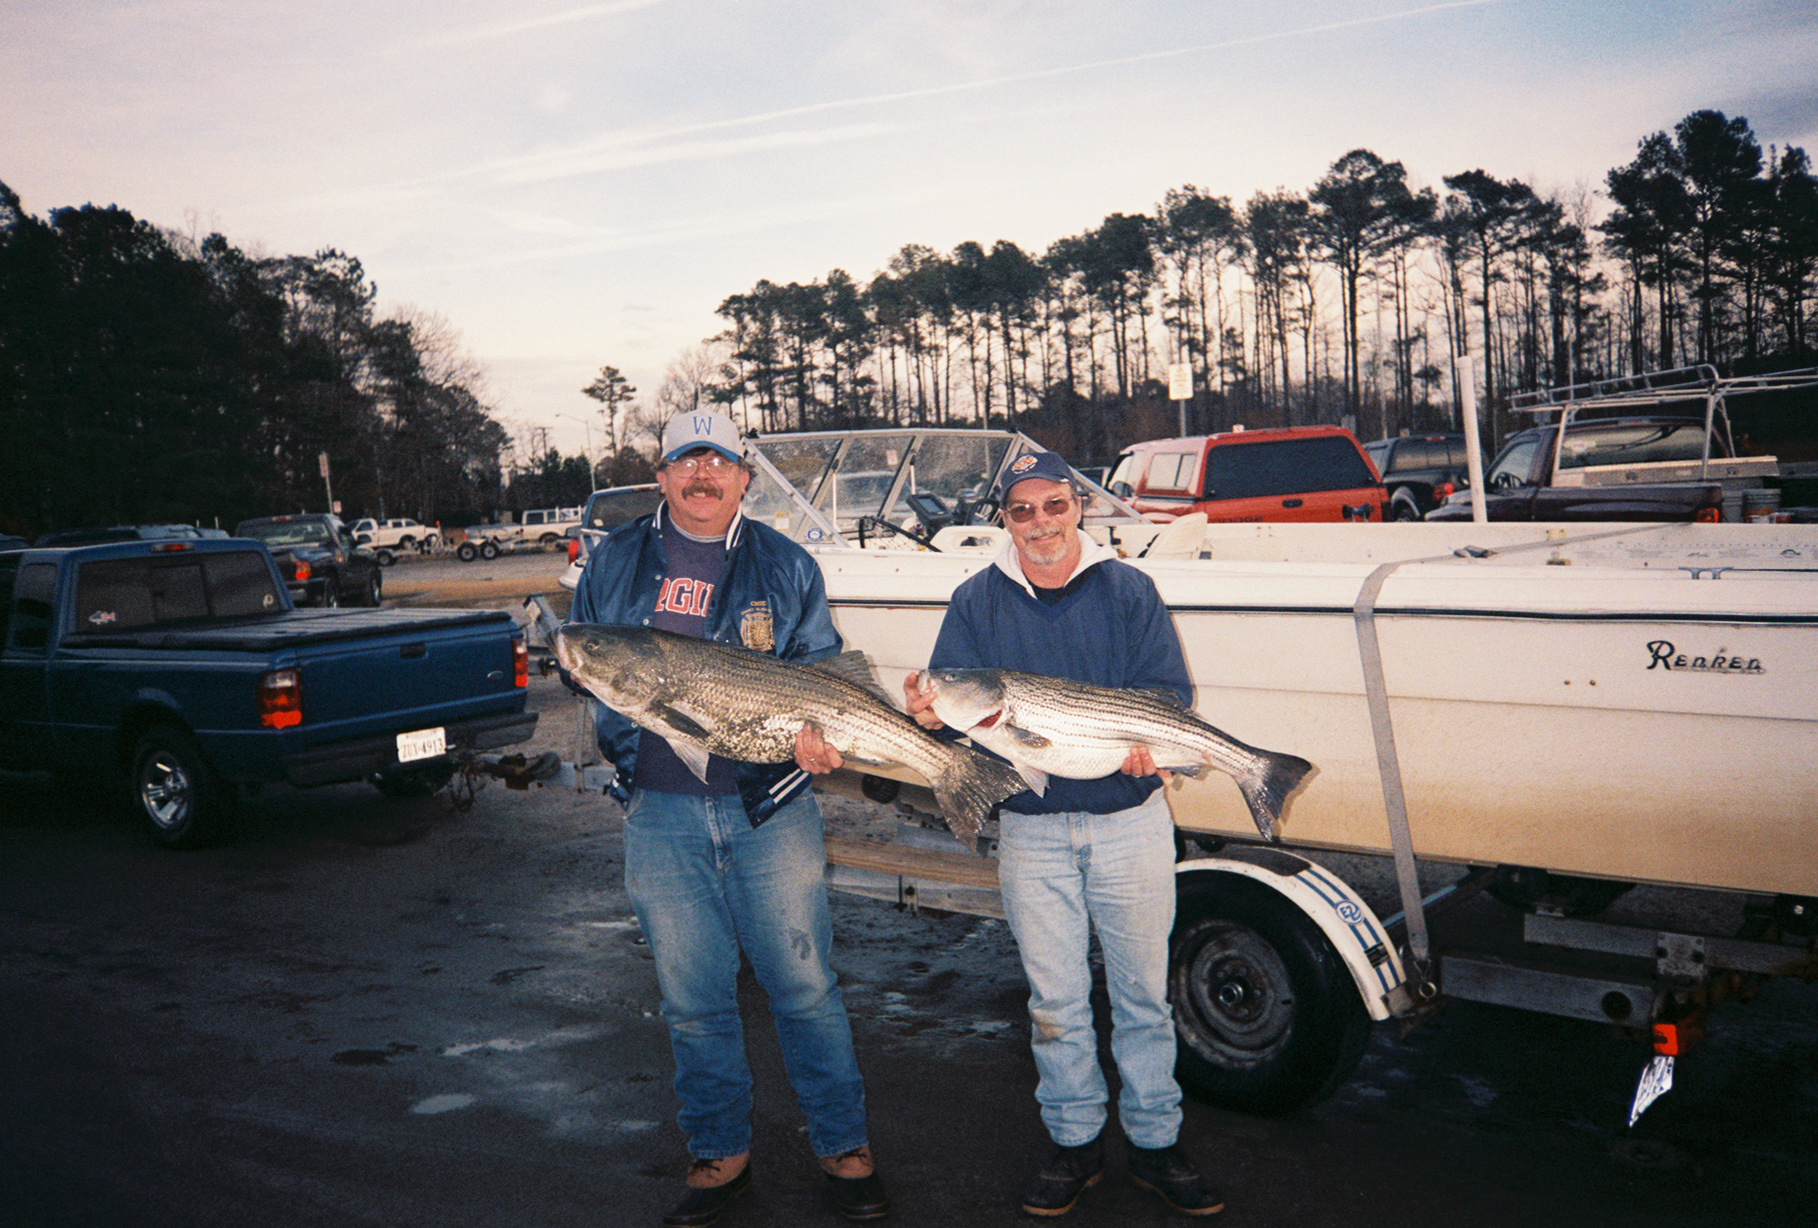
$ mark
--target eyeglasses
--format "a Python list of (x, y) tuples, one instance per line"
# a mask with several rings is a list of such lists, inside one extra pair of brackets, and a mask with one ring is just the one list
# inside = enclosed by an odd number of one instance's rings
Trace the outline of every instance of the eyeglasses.
[(683, 456), (667, 462), (667, 467), (683, 473), (691, 473), (702, 468), (717, 472), (739, 466), (740, 462), (716, 451), (711, 451), (703, 454)]
[(1005, 507), (1005, 514), (1013, 522), (1021, 524), (1031, 521), (1039, 510), (1049, 518), (1059, 518), (1069, 512), (1073, 506), (1073, 499), (1068, 496), (1055, 496), (1045, 501), (1039, 506), (1027, 503), (1013, 503)]

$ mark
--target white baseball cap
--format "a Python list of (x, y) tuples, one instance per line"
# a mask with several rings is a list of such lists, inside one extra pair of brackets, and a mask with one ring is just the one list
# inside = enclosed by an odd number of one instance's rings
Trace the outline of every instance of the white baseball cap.
[(696, 448), (709, 447), (736, 461), (743, 459), (744, 445), (736, 428), (726, 415), (716, 411), (699, 410), (677, 414), (668, 421), (663, 434), (661, 457), (665, 464)]

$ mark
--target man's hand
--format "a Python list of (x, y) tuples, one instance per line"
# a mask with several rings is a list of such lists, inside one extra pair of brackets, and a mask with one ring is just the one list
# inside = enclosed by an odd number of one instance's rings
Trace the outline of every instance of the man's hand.
[(827, 774), (843, 766), (843, 759), (839, 752), (826, 742), (818, 729), (810, 723), (805, 723), (796, 735), (795, 750), (796, 762), (801, 769), (815, 775)]
[(1126, 774), (1136, 777), (1156, 775), (1166, 782), (1171, 778), (1172, 772), (1156, 768), (1151, 750), (1145, 746), (1136, 746), (1130, 750), (1121, 769)]
[(932, 710), (933, 692), (920, 689), (918, 685), (919, 674), (913, 671), (905, 675), (903, 682), (907, 713), (924, 728), (932, 731), (941, 729), (944, 723)]

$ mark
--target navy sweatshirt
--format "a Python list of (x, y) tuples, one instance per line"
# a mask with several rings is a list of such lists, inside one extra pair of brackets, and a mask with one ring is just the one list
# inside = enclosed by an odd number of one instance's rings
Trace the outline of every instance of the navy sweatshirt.
[[(1171, 617), (1148, 575), (1114, 559), (1105, 559), (1079, 573), (1066, 595), (1052, 605), (1039, 600), (995, 565), (968, 578), (954, 592), (930, 659), (932, 668), (998, 668), (1065, 678), (1098, 686), (1170, 690), (1190, 704), (1191, 682)], [(1078, 812), (1105, 814), (1136, 806), (1160, 786), (1159, 776), (1135, 777), (1116, 772), (1093, 781), (1052, 777), (1044, 797), (1026, 790), (1003, 802), (1004, 809), (1027, 814)]]

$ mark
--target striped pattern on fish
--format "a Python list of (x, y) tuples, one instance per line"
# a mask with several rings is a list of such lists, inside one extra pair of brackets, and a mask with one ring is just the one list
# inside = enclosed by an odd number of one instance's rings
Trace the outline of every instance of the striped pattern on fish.
[(554, 644), (557, 659), (576, 682), (629, 720), (665, 738), (698, 777), (705, 781), (708, 753), (755, 764), (793, 762), (796, 736), (805, 722), (816, 727), (829, 745), (851, 758), (910, 767), (929, 781), (951, 829), (962, 838), (974, 838), (996, 804), (1024, 787), (1015, 771), (969, 748), (934, 737), (882, 697), (863, 653), (853, 652), (812, 664), (791, 663), (765, 653), (640, 626), (569, 624), (559, 630)]
[(917, 686), (932, 693), (932, 709), (945, 723), (1013, 763), (1036, 793), (1045, 793), (1048, 775), (1091, 780), (1120, 770), (1133, 747), (1148, 747), (1158, 768), (1198, 777), (1210, 766), (1236, 780), (1261, 834), (1277, 840), (1288, 799), (1314, 769), (1304, 758), (1249, 746), (1206, 722), (1168, 693), (1098, 687), (1069, 680), (1013, 671), (981, 669), (931, 669), (922, 672)]

